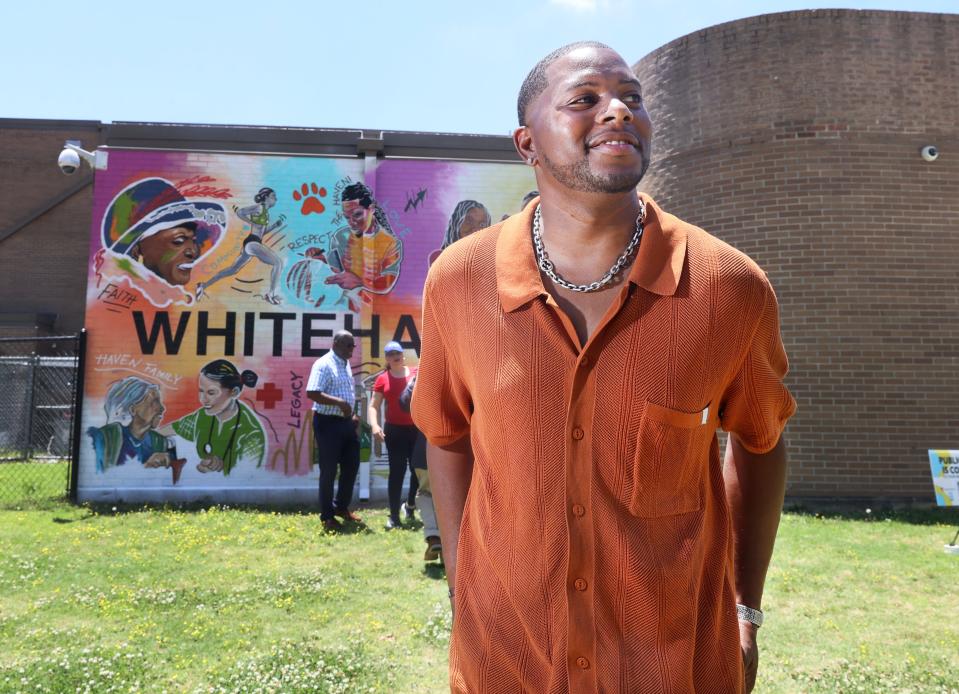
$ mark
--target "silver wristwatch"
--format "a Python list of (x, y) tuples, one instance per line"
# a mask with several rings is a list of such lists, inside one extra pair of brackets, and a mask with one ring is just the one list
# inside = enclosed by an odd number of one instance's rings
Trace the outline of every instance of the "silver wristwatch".
[(737, 615), (739, 620), (749, 622), (756, 626), (757, 628), (762, 626), (764, 620), (764, 616), (762, 611), (745, 606), (741, 604), (737, 604)]

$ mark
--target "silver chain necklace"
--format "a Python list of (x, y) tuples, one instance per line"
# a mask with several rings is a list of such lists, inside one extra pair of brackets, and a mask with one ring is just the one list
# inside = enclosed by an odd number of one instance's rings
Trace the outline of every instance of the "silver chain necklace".
[(624, 251), (616, 260), (612, 266), (599, 280), (586, 284), (577, 285), (565, 280), (557, 274), (554, 264), (549, 258), (542, 240), (541, 206), (537, 205), (534, 215), (532, 231), (534, 247), (539, 268), (544, 273), (556, 284), (571, 291), (586, 293), (596, 292), (611, 283), (616, 276), (620, 272), (640, 243), (644, 232), (645, 205), (643, 201), (639, 199), (640, 211), (636, 219), (634, 232)]

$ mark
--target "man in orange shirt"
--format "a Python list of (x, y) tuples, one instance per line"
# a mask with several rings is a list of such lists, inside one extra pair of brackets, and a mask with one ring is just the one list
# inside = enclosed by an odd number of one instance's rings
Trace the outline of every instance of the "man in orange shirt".
[[(779, 333), (777, 300), (763, 272), (744, 254), (661, 210), (648, 196), (634, 192), (649, 163), (651, 127), (636, 77), (617, 52), (592, 42), (562, 47), (536, 65), (521, 88), (514, 141), (519, 154), (534, 168), (541, 197), (516, 216), (450, 246), (432, 266), (424, 290), (422, 352), (413, 406), (414, 420), (430, 441), (429, 466), (455, 615), (450, 649), (450, 685), (455, 692), (665, 692), (735, 694), (753, 689), (762, 592), (783, 501), (786, 460), (781, 434), (796, 405), (782, 382), (787, 364)], [(722, 466), (716, 432), (720, 426), (731, 434)]]

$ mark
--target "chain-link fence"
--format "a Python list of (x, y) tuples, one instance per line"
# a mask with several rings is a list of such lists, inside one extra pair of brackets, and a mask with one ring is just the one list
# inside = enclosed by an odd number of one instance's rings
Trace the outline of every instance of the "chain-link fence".
[(7, 505), (33, 500), (64, 496), (68, 489), (74, 438), (74, 421), (79, 375), (78, 367), (82, 348), (81, 336), (0, 338), (0, 504)]

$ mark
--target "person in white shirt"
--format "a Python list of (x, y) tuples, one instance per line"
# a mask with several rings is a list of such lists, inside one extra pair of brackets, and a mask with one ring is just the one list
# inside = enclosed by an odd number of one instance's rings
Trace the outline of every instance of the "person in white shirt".
[[(355, 384), (350, 363), (355, 344), (354, 336), (345, 330), (334, 333), (331, 351), (317, 360), (313, 365), (307, 387), (307, 395), (313, 403), (313, 428), (320, 471), (319, 492), (321, 519), (326, 529), (334, 531), (343, 528), (337, 516), (345, 521), (362, 522), (349, 508), (358, 471), (360, 447), (357, 432), (358, 417), (355, 413)], [(339, 483), (334, 500), (334, 483), (339, 468)]]

